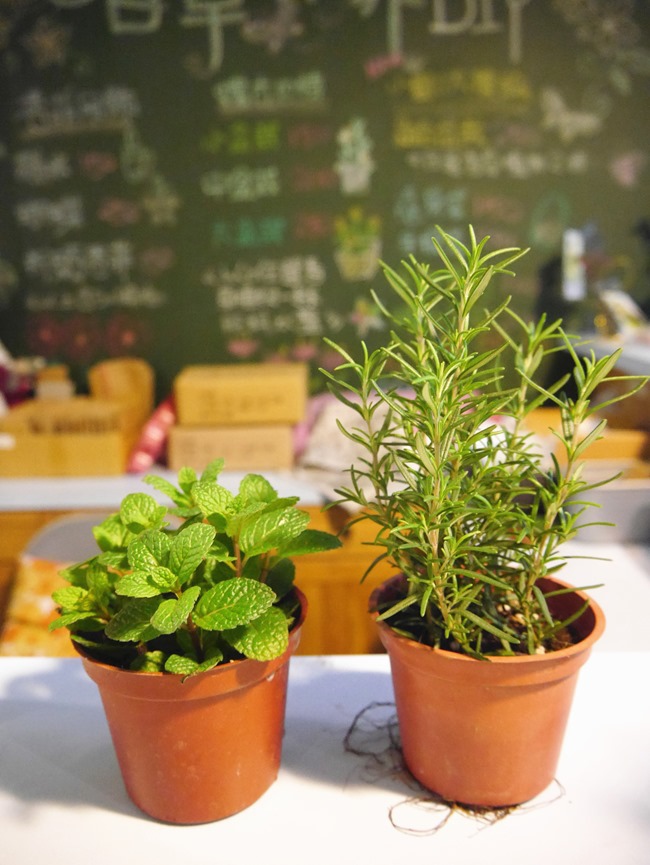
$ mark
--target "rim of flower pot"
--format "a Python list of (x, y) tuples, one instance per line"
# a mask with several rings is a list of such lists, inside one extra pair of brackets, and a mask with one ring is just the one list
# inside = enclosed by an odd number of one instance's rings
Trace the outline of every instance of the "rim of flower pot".
[(462, 653), (427, 645), (395, 632), (388, 621), (378, 621), (378, 605), (386, 592), (393, 591), (406, 582), (404, 574), (398, 574), (387, 579), (371, 593), (369, 600), (369, 611), (373, 617), (381, 635), (387, 637), (396, 645), (408, 645), (411, 652), (420, 653), (424, 656), (433, 654), (440, 659), (455, 664), (479, 665), (484, 667), (486, 661), (492, 666), (498, 666), (504, 668), (515, 666), (520, 669), (527, 666), (538, 668), (544, 664), (568, 663), (573, 660), (582, 664), (592, 647), (603, 634), (606, 623), (605, 615), (599, 604), (584, 591), (566, 582), (553, 577), (542, 578), (538, 583), (542, 586), (555, 586), (562, 589), (569, 589), (572, 596), (579, 598), (581, 603), (588, 600), (589, 606), (574, 625), (581, 625), (579, 632), (581, 636), (580, 640), (567, 647), (542, 654), (531, 655), (527, 654), (505, 656), (499, 655), (489, 655), (483, 661)]
[(81, 658), (85, 671), (95, 683), (105, 685), (123, 693), (147, 699), (172, 699), (181, 694), (196, 698), (209, 697), (247, 687), (271, 676), (290, 659), (298, 647), (308, 608), (307, 598), (298, 587), (294, 586), (292, 590), (300, 604), (300, 611), (289, 632), (289, 642), (284, 654), (268, 661), (261, 661), (247, 658), (235, 659), (194, 676), (158, 671), (135, 671), (111, 665), (92, 656), (81, 646), (72, 641), (74, 649)]

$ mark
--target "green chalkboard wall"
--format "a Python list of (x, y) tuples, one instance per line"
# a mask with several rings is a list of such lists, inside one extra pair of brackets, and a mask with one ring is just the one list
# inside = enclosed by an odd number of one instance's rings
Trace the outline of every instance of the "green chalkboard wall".
[(542, 270), (559, 255), (564, 229), (589, 226), (598, 276), (615, 277), (644, 302), (644, 244), (636, 226), (650, 215), (650, 7), (646, 0), (322, 0), (51, 0), (0, 4), (0, 338), (14, 354), (35, 354), (70, 365), (81, 384), (89, 364), (106, 357), (131, 353), (151, 360), (163, 395), (180, 368), (190, 363), (297, 358), (328, 365), (323, 333), (345, 344), (380, 335), (368, 289), (384, 290), (377, 259), (394, 264), (411, 252), (428, 259), (435, 224), (464, 237), (469, 223), (498, 244), (532, 247), (509, 286), (523, 314), (536, 310)]

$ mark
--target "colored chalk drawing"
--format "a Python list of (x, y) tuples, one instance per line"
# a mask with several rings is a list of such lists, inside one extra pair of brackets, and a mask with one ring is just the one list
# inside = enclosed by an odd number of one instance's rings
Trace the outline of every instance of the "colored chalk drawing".
[(340, 273), (346, 280), (355, 282), (371, 279), (378, 270), (382, 246), (380, 217), (376, 215), (367, 216), (361, 207), (348, 208), (348, 212), (335, 220), (335, 247), (334, 257)]
[[(552, 258), (567, 224), (603, 219), (606, 234), (632, 246), (632, 225), (647, 202), (650, 159), (646, 118), (640, 110), (650, 68), (648, 20), (632, 0), (267, 0), (50, 0), (46, 3), (0, 3), (0, 67), (11, 96), (10, 137), (0, 143), (0, 165), (17, 191), (0, 227), (0, 258), (14, 268), (0, 271), (0, 301), (18, 291), (24, 321), (35, 325), (49, 357), (86, 356), (91, 346), (79, 336), (86, 321), (99, 352), (111, 350), (104, 332), (116, 316), (111, 346), (135, 351), (150, 335), (153, 363), (170, 371), (169, 341), (172, 334), (180, 365), (196, 351), (219, 359), (297, 357), (326, 366), (320, 336), (340, 333), (343, 346), (356, 334), (374, 341), (378, 322), (367, 289), (381, 290), (380, 258), (394, 264), (413, 252), (429, 260), (437, 223), (462, 238), (469, 222), (496, 245), (532, 246), (517, 281), (517, 296), (530, 308), (541, 258)], [(202, 341), (191, 336), (195, 325), (202, 329)]]
[(376, 165), (372, 156), (373, 144), (368, 134), (366, 120), (361, 117), (355, 117), (346, 125), (340, 129), (337, 136), (338, 152), (335, 170), (339, 174), (342, 194), (355, 194), (367, 192), (370, 187), (371, 176), (376, 169)]

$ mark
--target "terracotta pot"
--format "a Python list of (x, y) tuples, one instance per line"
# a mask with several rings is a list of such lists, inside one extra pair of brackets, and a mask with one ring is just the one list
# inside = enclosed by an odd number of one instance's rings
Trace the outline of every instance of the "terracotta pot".
[(297, 650), (307, 609), (306, 597), (296, 589), (302, 613), (289, 634), (289, 647), (281, 657), (268, 662), (248, 660), (235, 661), (183, 681), (179, 674), (132, 672), (97, 662), (81, 652), (84, 669), (98, 686), (123, 779), (129, 796), (142, 811), (162, 821), (185, 824), (215, 821), (241, 811), (257, 800), (275, 781), (280, 765), (290, 656)]
[[(546, 655), (497, 657), (482, 661), (449, 651), (434, 649), (397, 635), (385, 622), (377, 622), (380, 638), (389, 655), (404, 759), (409, 770), (424, 786), (448, 801), (488, 807), (501, 807), (523, 803), (541, 793), (554, 779), (579, 670), (605, 627), (602, 610), (590, 598), (590, 606), (574, 625), (582, 638), (578, 644)], [(548, 600), (554, 615), (566, 616), (580, 607), (587, 596), (577, 591)], [(371, 594), (370, 609), (375, 612), (384, 595), (395, 592), (395, 577)], [(567, 584), (548, 579), (539, 582), (543, 591)]]

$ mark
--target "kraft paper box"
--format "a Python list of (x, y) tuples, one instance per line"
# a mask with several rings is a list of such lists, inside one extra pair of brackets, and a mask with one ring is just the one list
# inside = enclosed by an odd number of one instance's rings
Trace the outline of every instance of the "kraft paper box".
[(0, 420), (0, 477), (63, 476), (96, 476), (120, 474), (124, 472), (129, 451), (133, 443), (122, 407), (112, 403), (85, 397), (75, 397), (68, 400), (32, 400), (18, 405)]
[(186, 367), (175, 379), (174, 392), (179, 426), (232, 426), (252, 424), (294, 424), (302, 420), (306, 412), (307, 394), (307, 365), (299, 363), (268, 363), (260, 364), (202, 365)]
[(291, 427), (286, 425), (258, 425), (250, 427), (187, 427), (175, 426), (170, 431), (168, 442), (168, 466), (175, 471), (187, 466), (201, 472), (210, 461), (222, 457), (225, 461), (225, 469), (251, 471), (269, 469), (287, 469), (293, 466), (293, 432)]
[[(646, 430), (614, 428), (607, 425), (601, 437), (582, 452), (581, 460), (642, 460), (650, 457), (650, 435)], [(527, 430), (547, 440), (559, 458), (562, 454), (562, 448), (550, 429), (561, 429), (561, 418), (559, 410), (552, 408), (540, 408), (530, 413), (526, 419), (525, 424)], [(591, 430), (588, 426), (584, 431), (585, 436)], [(594, 425), (601, 419), (593, 418)]]

